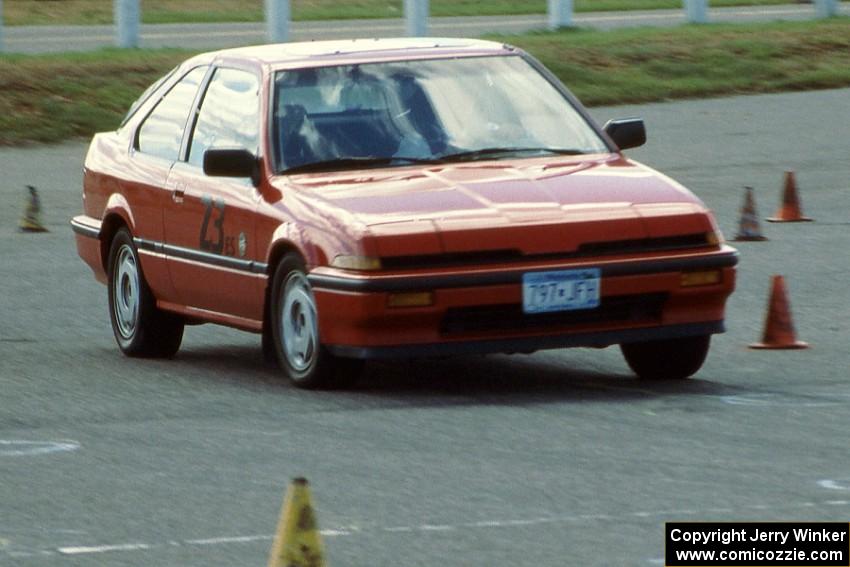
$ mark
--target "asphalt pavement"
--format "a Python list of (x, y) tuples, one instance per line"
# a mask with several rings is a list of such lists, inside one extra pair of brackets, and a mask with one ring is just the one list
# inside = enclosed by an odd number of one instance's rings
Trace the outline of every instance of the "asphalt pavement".
[[(189, 327), (180, 354), (172, 361), (130, 360), (119, 355), (108, 324), (106, 292), (77, 257), (68, 219), (80, 210), (80, 182), (85, 143), (0, 150), (0, 521), (0, 564), (19, 566), (206, 566), (265, 565), (286, 484), (295, 475), (309, 477), (330, 566), (662, 566), (664, 521), (847, 521), (850, 516), (850, 385), (848, 345), (850, 334), (850, 165), (846, 132), (850, 131), (850, 90), (825, 91), (593, 109), (596, 119), (638, 115), (646, 118), (650, 142), (630, 154), (687, 184), (713, 208), (727, 237), (735, 234), (745, 184), (755, 187), (760, 217), (768, 216), (778, 204), (784, 170), (796, 170), (804, 210), (814, 223), (761, 225), (769, 242), (741, 244), (740, 285), (729, 304), (728, 333), (716, 337), (707, 364), (694, 379), (674, 384), (643, 383), (632, 377), (616, 348), (372, 364), (359, 391), (310, 393), (293, 389), (263, 362), (258, 336), (213, 326)], [(760, 337), (771, 274), (786, 275), (797, 334), (813, 348), (799, 351), (750, 351), (745, 346)], [(40, 188), (48, 234), (18, 234), (26, 183)]]
[[(248, 45), (266, 42), (265, 25), (261, 23), (234, 23), (230, 24), (162, 24), (141, 26), (141, 48), (176, 47), (200, 50)], [(58, 52), (96, 49), (114, 44), (114, 30), (112, 25), (94, 26), (46, 26), (6, 27), (4, 31), (4, 43), (6, 51), (25, 53)], [(292, 40), (299, 41), (404, 36), (404, 23), (401, 18), (392, 19), (292, 22)], [(444, 17), (431, 19), (429, 34), (438, 37), (475, 37), (490, 33), (521, 33), (546, 27), (546, 14), (499, 17)], [(684, 10), (653, 10), (645, 11), (577, 13), (574, 18), (576, 26), (602, 29), (645, 26), (675, 26), (685, 22)], [(816, 12), (812, 4), (790, 4), (786, 5), (710, 8), (711, 22), (740, 22), (814, 19)], [(841, 14), (850, 14), (850, 3), (844, 2), (838, 7)]]

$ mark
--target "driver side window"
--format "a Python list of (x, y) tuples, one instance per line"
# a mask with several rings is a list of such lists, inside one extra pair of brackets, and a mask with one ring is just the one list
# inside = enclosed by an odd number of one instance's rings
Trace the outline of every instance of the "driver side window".
[(191, 71), (172, 87), (146, 118), (139, 129), (137, 135), (136, 148), (141, 152), (173, 161), (178, 159), (185, 127), (200, 84), (206, 74), (207, 66), (195, 68)]

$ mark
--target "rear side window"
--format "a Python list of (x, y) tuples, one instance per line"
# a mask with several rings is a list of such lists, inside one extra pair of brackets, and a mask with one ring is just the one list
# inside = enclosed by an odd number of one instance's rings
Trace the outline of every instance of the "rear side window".
[(199, 67), (192, 70), (173, 86), (143, 122), (138, 132), (136, 148), (141, 152), (174, 161), (178, 160), (184, 129), (199, 87), (207, 71), (207, 67)]
[(220, 68), (215, 71), (203, 99), (192, 138), (188, 160), (190, 164), (202, 166), (204, 153), (207, 149), (231, 147), (246, 149), (255, 154), (258, 152), (259, 132), (259, 80), (254, 74), (246, 71), (226, 68)]
[(136, 112), (151, 95), (173, 75), (174, 75), (179, 67), (176, 67), (167, 74), (148, 87), (131, 106), (122, 120), (120, 127), (125, 126), (130, 119), (134, 116)]

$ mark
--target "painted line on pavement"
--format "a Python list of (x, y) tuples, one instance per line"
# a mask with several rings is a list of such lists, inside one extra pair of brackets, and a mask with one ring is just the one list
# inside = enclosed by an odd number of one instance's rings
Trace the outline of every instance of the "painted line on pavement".
[(840, 479), (826, 479), (818, 481), (818, 485), (823, 488), (831, 490), (850, 491), (850, 479), (846, 478)]
[(57, 550), (60, 554), (67, 555), (82, 555), (121, 551), (138, 551), (152, 549), (153, 545), (141, 543), (134, 543), (130, 544), (105, 545), (99, 546), (78, 546), (62, 547)]
[(72, 440), (50, 441), (10, 440), (0, 440), (0, 457), (13, 457), (43, 455), (60, 452), (67, 452), (74, 451), (80, 448), (80, 443)]
[(815, 391), (806, 394), (786, 393), (779, 392), (775, 393), (760, 393), (737, 395), (715, 396), (724, 403), (735, 406), (744, 406), (752, 408), (794, 407), (803, 408), (817, 408), (847, 405), (850, 401), (850, 392), (819, 392)]
[[(320, 534), (325, 537), (347, 537), (359, 535), (427, 533), (442, 533), (473, 529), (511, 528), (540, 526), (549, 524), (580, 523), (591, 521), (606, 521), (617, 522), (627, 518), (640, 519), (656, 518), (667, 519), (698, 515), (704, 517), (710, 514), (739, 514), (743, 512), (792, 510), (805, 508), (840, 507), (850, 507), (850, 499), (831, 499), (822, 501), (810, 501), (778, 505), (755, 504), (738, 508), (720, 507), (701, 510), (691, 509), (648, 511), (638, 511), (620, 514), (590, 514), (542, 516), (535, 518), (473, 521), (469, 522), (438, 524), (428, 523), (417, 525), (364, 528), (353, 526), (320, 530)], [(15, 557), (49, 556), (53, 555), (78, 556), (95, 555), (105, 553), (127, 553), (142, 552), (171, 547), (192, 546), (210, 546), (233, 545), (272, 541), (275, 535), (269, 534), (226, 536), (196, 539), (174, 540), (158, 543), (139, 542), (114, 544), (64, 546), (53, 549), (33, 550), (15, 550), (13, 540), (5, 539), (6, 547), (0, 547), (0, 555)], [(818, 481), (822, 485), (831, 481)]]
[[(185, 540), (181, 543), (188, 545), (216, 545), (238, 543), (248, 543), (256, 541), (263, 541), (272, 539), (272, 536), (262, 535), (254, 535), (252, 536), (241, 536), (223, 537), (189, 540)], [(172, 545), (180, 545), (180, 542), (171, 542)]]

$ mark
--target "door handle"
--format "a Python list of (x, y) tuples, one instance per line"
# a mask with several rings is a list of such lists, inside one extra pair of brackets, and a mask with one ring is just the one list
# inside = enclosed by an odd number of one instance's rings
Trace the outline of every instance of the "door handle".
[(184, 203), (185, 191), (185, 187), (179, 187), (174, 189), (172, 193), (172, 199), (175, 203), (180, 204)]

